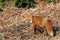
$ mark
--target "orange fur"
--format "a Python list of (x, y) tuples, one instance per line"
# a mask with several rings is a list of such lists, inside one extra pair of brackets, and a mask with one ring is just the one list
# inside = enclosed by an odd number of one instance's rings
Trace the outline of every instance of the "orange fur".
[(32, 15), (27, 13), (27, 14), (22, 15), (26, 18), (23, 19), (28, 20), (30, 20), (32, 23), (33, 27), (41, 27), (46, 29), (47, 33), (51, 36), (53, 36), (53, 34), (52, 25), (50, 21), (47, 17), (37, 16), (32, 16)]
[(45, 28), (50, 36), (53, 36), (53, 33), (52, 26), (49, 19), (46, 17), (34, 16), (32, 16), (32, 25), (35, 27), (40, 27)]

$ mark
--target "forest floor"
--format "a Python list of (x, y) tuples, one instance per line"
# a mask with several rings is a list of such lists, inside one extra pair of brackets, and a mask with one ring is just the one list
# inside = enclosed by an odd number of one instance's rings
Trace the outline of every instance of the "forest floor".
[[(50, 3), (50, 4), (43, 3), (43, 2), (37, 5), (37, 7), (36, 8), (25, 9), (25, 8), (16, 8), (16, 7), (14, 7), (12, 8), (12, 7), (8, 7), (3, 9), (3, 12), (0, 14), (0, 40), (60, 40), (60, 3), (56, 3), (56, 4)], [(23, 21), (24, 18), (23, 18), (24, 14), (31, 14), (32, 13), (33, 15), (45, 16), (48, 17), (51, 20), (52, 26), (55, 26), (56, 27), (59, 28), (59, 30), (56, 32), (56, 35), (54, 37), (51, 37), (50, 36), (46, 34), (46, 31), (43, 32), (42, 34), (39, 32), (37, 34), (34, 34), (34, 32), (33, 32), (33, 27), (31, 25), (30, 21), (25, 20)], [(23, 14), (23, 15), (22, 14)], [(22, 16), (21, 16), (22, 15)], [(26, 21), (27, 21), (27, 22)]]

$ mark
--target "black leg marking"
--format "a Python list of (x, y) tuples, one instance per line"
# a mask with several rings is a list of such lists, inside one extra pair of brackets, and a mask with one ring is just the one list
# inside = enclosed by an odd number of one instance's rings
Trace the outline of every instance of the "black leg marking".
[(36, 34), (36, 25), (34, 28), (34, 34)]

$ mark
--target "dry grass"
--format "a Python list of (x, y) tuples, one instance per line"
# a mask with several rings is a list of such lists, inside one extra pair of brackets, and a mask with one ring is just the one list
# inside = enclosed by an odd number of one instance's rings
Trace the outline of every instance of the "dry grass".
[[(4, 10), (0, 15), (0, 33), (4, 34), (0, 36), (4, 36), (3, 35), (5, 36), (1, 38), (3, 39), (6, 40), (60, 40), (60, 3), (56, 3), (54, 6), (53, 3), (49, 4), (47, 4), (43, 2), (39, 3), (41, 4), (38, 4), (36, 8), (32, 9), (28, 9), (28, 11), (24, 10), (26, 9), (20, 8), (19, 9), (15, 7), (14, 8), (10, 8), (8, 7), (4, 9)], [(24, 22), (23, 20), (24, 18), (23, 17), (24, 15), (21, 16), (21, 14), (25, 14), (23, 13), (27, 14), (27, 13), (31, 14), (30, 13), (33, 15), (45, 16), (49, 18), (50, 18), (52, 25), (53, 26), (55, 26), (59, 28), (59, 31), (56, 32), (56, 36), (55, 37), (51, 37), (46, 34), (46, 32), (45, 30), (43, 34), (42, 32), (42, 34), (38, 32), (39, 33), (35, 34), (33, 32), (33, 28), (28, 20), (26, 23), (26, 19)], [(25, 13), (22, 12), (23, 10), (24, 12)]]

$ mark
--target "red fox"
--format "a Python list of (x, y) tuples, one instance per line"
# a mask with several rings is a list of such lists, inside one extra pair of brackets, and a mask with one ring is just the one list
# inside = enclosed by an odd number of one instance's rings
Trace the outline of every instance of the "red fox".
[(34, 33), (36, 31), (36, 27), (41, 27), (46, 29), (48, 34), (51, 36), (53, 36), (53, 32), (52, 25), (50, 22), (50, 20), (46, 17), (34, 16), (32, 16), (32, 24), (34, 27)]
[(33, 16), (30, 14), (24, 14), (25, 20), (31, 20), (32, 24), (34, 28), (34, 33), (36, 30), (35, 28), (37, 27), (41, 27), (46, 29), (47, 33), (51, 36), (53, 36), (53, 32), (52, 25), (50, 21), (47, 17), (37, 16)]

